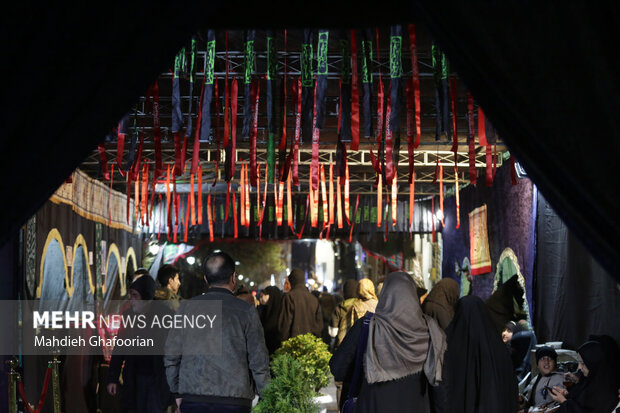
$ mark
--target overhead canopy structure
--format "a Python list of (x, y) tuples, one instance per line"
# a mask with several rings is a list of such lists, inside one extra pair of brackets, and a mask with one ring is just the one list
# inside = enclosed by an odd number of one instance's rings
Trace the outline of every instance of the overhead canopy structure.
[(620, 148), (620, 108), (617, 49), (620, 28), (617, 5), (611, 2), (583, 2), (562, 8), (547, 4), (469, 2), (450, 6), (430, 1), (413, 1), (408, 6), (389, 0), (373, 11), (348, 2), (320, 2), (309, 8), (278, 1), (268, 7), (256, 2), (177, 5), (158, 7), (142, 2), (116, 9), (107, 4), (94, 11), (90, 5), (68, 11), (49, 5), (15, 5), (4, 13), (4, 39), (11, 39), (5, 51), (9, 72), (4, 78), (7, 98), (3, 118), (5, 133), (2, 139), (5, 172), (0, 232), (4, 240), (24, 223), (94, 148), (161, 73), (166, 72), (179, 48), (201, 28), (331, 27), (336, 28), (370, 27), (413, 22), (428, 29), (478, 102), (544, 195), (600, 262), (614, 275), (620, 252), (616, 246), (620, 225), (615, 204), (620, 192), (615, 158)]

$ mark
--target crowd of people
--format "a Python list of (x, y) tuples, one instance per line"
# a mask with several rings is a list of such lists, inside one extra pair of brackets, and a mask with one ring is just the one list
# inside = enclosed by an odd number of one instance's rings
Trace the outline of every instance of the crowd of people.
[[(486, 302), (472, 294), (460, 298), (459, 284), (451, 278), (443, 278), (426, 295), (407, 272), (393, 272), (384, 277), (379, 295), (370, 279), (346, 280), (338, 294), (308, 290), (304, 271), (293, 268), (281, 289), (272, 285), (260, 291), (257, 298), (238, 284), (234, 260), (224, 252), (210, 254), (203, 262), (204, 279), (208, 287), (205, 293), (184, 301), (179, 300), (179, 271), (169, 264), (158, 270), (157, 282), (147, 273), (135, 278), (129, 288), (133, 312), (148, 312), (148, 305), (137, 305), (153, 299), (166, 301), (171, 312), (185, 312), (184, 302), (221, 302), (222, 318), (221, 350), (218, 354), (200, 353), (188, 348), (185, 334), (168, 334), (165, 356), (113, 356), (110, 364), (107, 391), (114, 396), (119, 390), (119, 377), (123, 376), (122, 404), (130, 412), (249, 412), (256, 394), (260, 397), (270, 378), (269, 357), (286, 339), (309, 332), (323, 339), (332, 353), (330, 368), (337, 386), (339, 410), (348, 412), (525, 413), (532, 411), (555, 411), (563, 413), (600, 412), (620, 412), (620, 354), (617, 343), (610, 336), (593, 336), (577, 350), (578, 367), (576, 371), (559, 371), (557, 352), (552, 347), (538, 346), (523, 306), (523, 290), (515, 276), (501, 285)], [(535, 352), (537, 376), (532, 377), (531, 354)]]

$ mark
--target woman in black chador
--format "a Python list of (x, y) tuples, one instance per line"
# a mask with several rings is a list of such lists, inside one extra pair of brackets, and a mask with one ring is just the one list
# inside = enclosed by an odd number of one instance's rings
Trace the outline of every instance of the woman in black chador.
[(492, 321), (484, 302), (476, 296), (467, 296), (460, 299), (456, 306), (455, 315), (446, 332), (448, 347), (445, 358), (446, 377), (445, 384), (447, 393), (448, 413), (480, 413), (517, 412), (518, 388), (510, 357)]

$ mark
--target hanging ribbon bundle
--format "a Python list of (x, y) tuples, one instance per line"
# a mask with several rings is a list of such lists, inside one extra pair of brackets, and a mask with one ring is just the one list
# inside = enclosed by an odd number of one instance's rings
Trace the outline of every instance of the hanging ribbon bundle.
[(183, 124), (181, 106), (180, 83), (180, 79), (183, 67), (185, 63), (185, 48), (182, 48), (175, 58), (173, 79), (172, 88), (172, 132), (174, 137), (175, 159), (174, 175), (182, 175), (181, 152), (181, 137), (180, 132)]
[(213, 96), (214, 82), (215, 78), (214, 74), (215, 62), (215, 49), (216, 43), (214, 30), (208, 30), (207, 35), (207, 40), (205, 70), (205, 75), (202, 92), (199, 116), (199, 134), (195, 133), (194, 142), (193, 155), (190, 173), (195, 175), (199, 161), (199, 156), (200, 140), (206, 141), (209, 139), (211, 127), (211, 105)]
[(149, 165), (146, 161), (143, 166), (142, 173), (142, 187), (140, 211), (141, 217), (141, 222), (144, 227), (144, 225), (149, 226), (148, 208), (148, 191), (149, 169)]
[(190, 189), (189, 202), (190, 210), (189, 214), (191, 218), (191, 225), (196, 225), (195, 203), (195, 175), (191, 173), (190, 178)]
[[(384, 101), (385, 95), (382, 77), (380, 59), (380, 52), (379, 31), (377, 27), (376, 32), (377, 55), (379, 74), (378, 88), (377, 95), (377, 130), (376, 141), (378, 145), (378, 156), (375, 162), (374, 161), (376, 174), (385, 174), (385, 160), (384, 155), (385, 145), (383, 133), (384, 117)], [(371, 154), (372, 156), (372, 149)]]
[(257, 154), (257, 135), (258, 117), (258, 113), (260, 90), (260, 81), (258, 78), (257, 81), (252, 83), (251, 92), (251, 96), (253, 101), (252, 116), (252, 123), (250, 133), (250, 185), (254, 187), (261, 185), (258, 177)]
[(415, 170), (409, 184), (409, 226), (410, 238), (414, 228), (413, 221), (414, 217), (415, 195)]
[(417, 47), (415, 33), (415, 28), (413, 24), (409, 24), (408, 28), (410, 44), (410, 52), (412, 64), (412, 76), (411, 80), (412, 82), (415, 105), (415, 125), (416, 135), (414, 147), (416, 148), (419, 146), (421, 135), (421, 116), (420, 93), (420, 88), (419, 71), (417, 55)]
[(310, 140), (313, 132), (313, 91), (314, 84), (312, 58), (313, 60), (312, 30), (308, 29), (304, 29), (301, 58), (301, 73), (302, 95), (302, 106), (301, 110), (302, 116), (302, 141), (306, 141)]
[(238, 217), (237, 219), (238, 214), (236, 200), (236, 195), (233, 191), (232, 198), (233, 215), (234, 227), (234, 238), (237, 239), (238, 237)]
[(362, 57), (361, 61), (362, 65), (362, 77), (363, 99), (362, 107), (364, 122), (364, 134), (367, 139), (373, 136), (372, 122), (371, 106), (372, 92), (372, 83), (373, 81), (371, 64), (372, 60), (372, 33), (370, 29), (366, 29), (362, 31)]
[(289, 174), (287, 180), (287, 225), (294, 233), (293, 214), (292, 194), (291, 187), (291, 183), (292, 179), (291, 174)]
[(161, 144), (161, 134), (159, 112), (159, 91), (158, 82), (157, 80), (148, 88), (146, 99), (148, 101), (152, 98), (153, 134), (155, 153), (155, 168), (153, 180), (155, 180), (162, 175), (163, 171)]
[(244, 115), (242, 132), (242, 136), (244, 139), (248, 139), (250, 135), (250, 131), (252, 120), (252, 115), (251, 110), (252, 104), (251, 93), (252, 75), (254, 70), (255, 60), (254, 48), (255, 30), (248, 30), (245, 37), (246, 37), (244, 49), (244, 111)]
[(192, 109), (193, 103), (194, 75), (194, 71), (196, 52), (196, 38), (192, 36), (191, 43), (190, 62), (188, 70), (189, 80), (190, 84), (189, 89), (189, 100), (188, 113), (185, 131), (184, 141), (184, 145), (186, 145), (187, 140), (191, 139), (193, 126), (192, 123)]
[(267, 150), (268, 180), (272, 183), (275, 179), (275, 139), (276, 129), (274, 117), (274, 85), (276, 80), (277, 64), (275, 42), (274, 34), (272, 30), (267, 30), (267, 71), (266, 76), (267, 82), (267, 129), (268, 133)]
[(343, 229), (343, 222), (342, 205), (341, 184), (343, 178), (337, 175), (337, 199), (336, 203), (337, 209), (337, 225), (339, 229)]
[(225, 85), (224, 108), (224, 136), (222, 146), (227, 149), (230, 135), (230, 117), (229, 115), (230, 105), (229, 74), (228, 46), (228, 30), (225, 33)]
[(287, 85), (288, 70), (287, 61), (287, 31), (285, 28), (284, 33), (284, 74), (282, 92), (283, 90), (282, 106), (283, 110), (282, 117), (282, 132), (279, 147), (279, 178), (280, 182), (284, 182), (287, 178), (288, 171), (290, 167), (290, 162), (287, 162), (286, 150), (287, 138), (287, 98), (288, 94)]
[(400, 85), (402, 76), (402, 25), (395, 25), (390, 28), (391, 35), (390, 36), (390, 108), (389, 125), (392, 136), (393, 156), (387, 161), (393, 163), (394, 167), (394, 173), (387, 179), (387, 183), (391, 184), (393, 177), (398, 166), (400, 143), (400, 132), (401, 118), (400, 111), (401, 89)]
[(183, 221), (184, 229), (184, 234), (183, 243), (187, 243), (188, 239), (189, 227), (190, 204), (189, 200), (189, 196), (187, 196), (186, 199), (186, 206), (185, 217)]
[(168, 165), (166, 175), (166, 216), (167, 226), (166, 224), (167, 229), (168, 239), (170, 234), (171, 228), (171, 174), (170, 165)]
[(295, 127), (295, 133), (292, 151), (289, 156), (292, 157), (292, 166), (293, 184), (299, 188), (298, 169), (298, 155), (299, 145), (301, 137), (301, 128), (302, 106), (302, 102), (303, 98), (302, 93), (302, 82), (301, 77), (298, 80), (296, 88), (297, 92), (296, 118)]
[(250, 194), (249, 187), (250, 189), (250, 184), (248, 176), (249, 175), (248, 170), (248, 166), (246, 163), (245, 168), (245, 194), (244, 198), (245, 204), (244, 208), (245, 214), (245, 225), (248, 229), (250, 226), (251, 218), (250, 220), (251, 205)]
[(440, 222), (441, 220), (442, 227), (445, 226), (444, 221), (444, 209), (443, 182), (443, 166), (440, 161), (439, 166), (439, 183), (440, 189), (439, 187), (440, 205), (441, 217)]
[(245, 190), (245, 169), (246, 165), (242, 164), (241, 168), (239, 189), (240, 191), (240, 226), (245, 227)]
[(210, 242), (214, 242), (214, 236), (213, 217), (213, 213), (211, 201), (211, 193), (209, 192), (207, 199), (207, 216), (209, 231), (209, 236)]
[(263, 195), (261, 205), (261, 211), (259, 214), (259, 239), (261, 239), (262, 235), (262, 225), (265, 213), (266, 207), (267, 190), (268, 186), (269, 178), (268, 169), (268, 165), (265, 165), (265, 172), (264, 177), (265, 175), (264, 186)]
[[(317, 191), (318, 187), (319, 177), (319, 167), (318, 163), (319, 151), (319, 143), (320, 131), (316, 122), (316, 113), (315, 111), (314, 121), (314, 125), (312, 139), (312, 156), (310, 176), (311, 178), (310, 182), (312, 191)], [(316, 86), (315, 88), (315, 101), (316, 99)]]
[(330, 163), (329, 168), (329, 195), (328, 202), (329, 212), (328, 210), (329, 216), (329, 225), (333, 225), (335, 223), (334, 214), (334, 198), (333, 175), (333, 165), (334, 164)]
[(435, 102), (437, 114), (436, 131), (436, 141), (441, 140), (441, 136), (445, 133), (446, 138), (449, 139), (451, 135), (450, 126), (448, 75), (448, 64), (444, 53), (442, 53), (438, 46), (432, 43), (432, 61), (435, 85)]
[(230, 99), (231, 113), (231, 131), (230, 140), (226, 148), (226, 159), (225, 163), (226, 175), (226, 181), (229, 182), (234, 178), (235, 172), (236, 142), (237, 111), (238, 87), (237, 79), (235, 78), (232, 82)]
[(359, 115), (359, 95), (357, 49), (357, 43), (355, 30), (351, 28), (351, 48), (352, 62), (351, 66), (352, 76), (351, 80), (352, 84), (352, 97), (351, 122), (351, 150), (358, 151), (359, 147), (360, 122)]
[(323, 228), (327, 227), (329, 224), (329, 218), (330, 218), (328, 205), (327, 192), (325, 178), (325, 169), (323, 164), (321, 164), (320, 167), (321, 191), (323, 210)]
[(380, 174), (378, 175), (377, 196), (377, 228), (380, 228), (382, 224), (382, 204), (383, 206), (382, 191), (383, 186), (382, 179), (382, 175)]
[(338, 124), (339, 140), (346, 141), (352, 141), (352, 131), (351, 126), (352, 116), (351, 112), (352, 108), (351, 93), (351, 66), (350, 45), (345, 33), (340, 41), (341, 54), (342, 58), (341, 61), (340, 90), (339, 119)]
[(392, 223), (393, 227), (396, 227), (397, 223), (397, 195), (398, 191), (397, 178), (397, 173), (396, 170), (392, 181), (391, 196), (391, 207)]
[(318, 33), (317, 58), (317, 75), (316, 93), (314, 105), (316, 118), (314, 122), (314, 127), (320, 130), (324, 127), (325, 116), (326, 96), (327, 86), (328, 68), (327, 55), (328, 47), (329, 31), (325, 30), (319, 30)]

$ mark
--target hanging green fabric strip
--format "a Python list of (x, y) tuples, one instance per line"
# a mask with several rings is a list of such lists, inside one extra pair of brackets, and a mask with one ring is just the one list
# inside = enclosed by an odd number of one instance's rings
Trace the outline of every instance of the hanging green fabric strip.
[(268, 132), (267, 153), (268, 175), (268, 181), (273, 182), (275, 175), (275, 136), (276, 130), (274, 116), (274, 92), (277, 69), (277, 62), (274, 36), (273, 31), (269, 30), (267, 33), (267, 114)]

